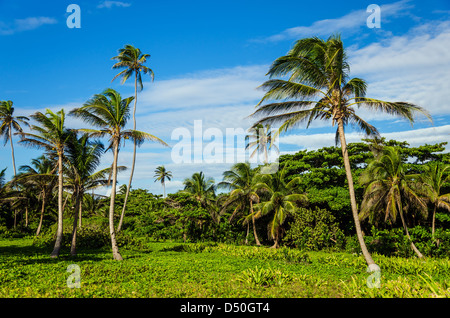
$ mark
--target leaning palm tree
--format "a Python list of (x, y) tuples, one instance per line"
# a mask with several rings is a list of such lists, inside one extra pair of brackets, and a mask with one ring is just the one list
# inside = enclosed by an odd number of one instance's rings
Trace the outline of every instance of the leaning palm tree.
[(112, 89), (107, 89), (101, 94), (97, 94), (80, 108), (74, 109), (69, 113), (100, 129), (78, 129), (81, 131), (86, 132), (93, 137), (109, 137), (109, 146), (107, 150), (112, 149), (113, 153), (112, 176), (112, 186), (110, 198), (109, 217), (109, 226), (112, 250), (114, 259), (119, 261), (123, 259), (119, 252), (116, 240), (116, 233), (114, 225), (114, 205), (116, 193), (116, 189), (118, 169), (118, 157), (120, 144), (123, 139), (132, 139), (139, 146), (146, 140), (156, 141), (166, 146), (165, 142), (154, 136), (145, 132), (134, 130), (126, 130), (124, 129), (130, 116), (130, 104), (134, 97), (122, 99), (121, 95), (116, 91)]
[(245, 217), (244, 225), (246, 222), (248, 229), (249, 218), (251, 218), (253, 228), (253, 232), (256, 244), (260, 246), (261, 244), (257, 235), (255, 220), (255, 212), (252, 204), (260, 203), (260, 198), (255, 187), (259, 176), (251, 168), (250, 163), (237, 163), (228, 170), (223, 173), (223, 181), (218, 183), (217, 188), (222, 189), (231, 190), (230, 194), (223, 204), (222, 211), (234, 204), (235, 208), (229, 219), (230, 222), (239, 211), (245, 213), (248, 209), (248, 213)]
[(361, 206), (360, 218), (364, 218), (373, 213), (384, 213), (385, 217), (385, 222), (389, 217), (394, 223), (399, 215), (406, 235), (410, 243), (412, 250), (416, 253), (419, 258), (424, 257), (411, 240), (405, 218), (405, 214), (414, 208), (425, 214), (427, 213), (427, 207), (426, 202), (415, 189), (418, 178), (418, 176), (408, 174), (397, 149), (390, 146), (386, 146), (378, 157), (371, 161), (360, 177), (360, 183), (365, 187), (364, 196)]
[[(366, 97), (367, 83), (361, 78), (349, 78), (350, 67), (347, 60), (347, 55), (339, 35), (333, 35), (325, 41), (317, 37), (298, 40), (288, 54), (275, 60), (267, 73), (271, 77), (282, 77), (277, 79), (270, 79), (260, 86), (267, 91), (257, 106), (257, 110), (250, 116), (265, 116), (254, 124), (254, 128), (259, 124), (280, 125), (277, 134), (284, 132), (302, 123), (306, 123), (307, 129), (313, 120), (326, 120), (337, 126), (335, 142), (340, 142), (348, 185), (352, 212), (358, 240), (365, 259), (371, 270), (378, 269), (366, 247), (361, 230), (357, 206), (344, 129), (346, 125), (351, 124), (369, 136), (379, 136), (378, 130), (356, 114), (356, 109), (363, 107), (371, 111), (380, 111), (408, 119), (412, 125), (414, 121), (414, 113), (419, 112), (424, 114), (431, 120), (430, 115), (421, 107), (405, 102), (389, 102)], [(270, 103), (263, 105), (267, 100), (280, 101)]]
[(27, 121), (30, 120), (24, 116), (13, 116), (14, 111), (13, 102), (11, 101), (0, 101), (0, 136), (4, 136), (4, 144), (5, 146), (9, 139), (9, 143), (10, 141), (12, 160), (14, 176), (16, 176), (16, 167), (15, 162), (14, 149), (12, 139), (12, 131), (13, 129), (20, 133), (22, 132), (22, 128), (19, 124), (23, 124), (29, 127), (30, 126)]
[(421, 174), (420, 183), (422, 189), (425, 196), (432, 205), (433, 206), (432, 223), (432, 237), (434, 240), (435, 230), (435, 224), (436, 212), (438, 208), (447, 209), (445, 210), (450, 211), (450, 193), (443, 193), (444, 184), (450, 181), (450, 176), (448, 173), (450, 170), (450, 165), (443, 165), (436, 162), (432, 162), (432, 163), (425, 165), (425, 170), (423, 174)]
[(166, 179), (170, 181), (172, 177), (172, 172), (167, 170), (166, 169), (164, 166), (158, 166), (155, 170), (155, 176), (154, 174), (155, 182), (160, 181), (163, 187), (164, 199), (166, 196), (165, 185), (165, 181)]
[[(111, 59), (119, 61), (111, 67), (114, 69), (124, 69), (114, 77), (112, 81), (118, 77), (122, 77), (122, 85), (126, 82), (130, 76), (134, 75), (135, 96), (134, 97), (133, 122), (133, 130), (136, 130), (136, 109), (138, 86), (141, 92), (143, 88), (141, 72), (145, 74), (149, 74), (153, 82), (154, 76), (153, 70), (144, 65), (144, 64), (151, 55), (141, 53), (140, 49), (134, 47), (134, 46), (127, 44), (125, 47), (119, 50), (119, 54)], [(136, 149), (137, 145), (135, 141), (133, 151), (133, 158), (128, 186), (117, 231), (120, 231), (122, 224), (129, 194), (134, 173), (136, 157)]]
[(30, 133), (19, 133), (23, 138), (19, 142), (29, 146), (45, 149), (50, 156), (56, 156), (58, 160), (58, 223), (56, 239), (54, 248), (51, 254), (52, 259), (58, 257), (61, 248), (63, 233), (63, 161), (65, 148), (68, 140), (72, 132), (65, 128), (65, 113), (63, 109), (55, 113), (48, 109), (47, 109), (45, 114), (38, 112), (30, 116), (40, 125), (32, 125), (31, 127), (32, 131), (36, 131), (36, 134)]

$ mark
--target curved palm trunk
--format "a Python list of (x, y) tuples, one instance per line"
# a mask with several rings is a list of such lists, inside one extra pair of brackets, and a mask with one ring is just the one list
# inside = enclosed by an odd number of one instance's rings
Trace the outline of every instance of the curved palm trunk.
[(353, 180), (351, 170), (347, 148), (344, 130), (344, 126), (343, 122), (340, 117), (338, 120), (338, 129), (341, 145), (345, 170), (348, 183), (351, 205), (352, 213), (355, 225), (357, 236), (362, 252), (367, 263), (370, 266), (375, 263), (372, 258), (365, 244), (361, 229), (358, 212), (355, 195), (354, 188)]
[(406, 225), (406, 223), (404, 219), (403, 212), (400, 210), (399, 212), (401, 219), (403, 227), (404, 227), (405, 233), (410, 243), (412, 249), (416, 254), (419, 258), (423, 258), (423, 257), (422, 253), (418, 250), (414, 243), (413, 243), (409, 233), (408, 229)]
[(118, 141), (115, 141), (114, 150), (113, 172), (113, 176), (112, 187), (110, 198), (109, 219), (109, 224), (111, 241), (113, 256), (114, 260), (124, 260), (119, 252), (116, 240), (116, 236), (114, 224), (114, 207), (116, 191), (117, 175), (117, 168), (119, 145)]
[(257, 235), (255, 223), (255, 219), (254, 214), (252, 200), (250, 200), (250, 211), (252, 215), (252, 219), (253, 231), (255, 239), (257, 246), (261, 246), (261, 244)]
[(45, 207), (46, 196), (45, 191), (43, 191), (42, 202), (41, 212), (39, 224), (36, 232), (36, 236), (37, 238), (40, 233), (43, 221), (43, 219)]
[(436, 213), (437, 203), (435, 203), (434, 206), (432, 218), (432, 239), (435, 240), (435, 217)]
[[(136, 150), (137, 146), (136, 141), (134, 141), (133, 156), (133, 158), (131, 170), (130, 177), (127, 189), (121, 214), (117, 230), (118, 233), (120, 231), (123, 223), (123, 219), (126, 208), (128, 198), (131, 187), (133, 177), (134, 173), (136, 157)], [(133, 130), (136, 130), (136, 118), (135, 114), (136, 114), (137, 92), (137, 74), (135, 74), (135, 97), (134, 101), (133, 120)]]
[(61, 152), (58, 157), (58, 223), (56, 239), (54, 248), (50, 256), (54, 258), (58, 257), (61, 249), (63, 234), (63, 175), (62, 156)]

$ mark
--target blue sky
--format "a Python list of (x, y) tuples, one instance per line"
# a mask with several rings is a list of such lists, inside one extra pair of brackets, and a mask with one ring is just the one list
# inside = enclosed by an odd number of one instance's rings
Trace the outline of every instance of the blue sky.
[[(362, 77), (369, 83), (368, 96), (387, 100), (413, 102), (429, 110), (434, 120), (434, 126), (419, 116), (414, 127), (397, 118), (362, 111), (361, 115), (378, 128), (383, 136), (407, 141), (412, 145), (450, 141), (450, 89), (450, 4), (447, 0), (421, 1), (283, 1), (143, 1), (135, 0), (113, 1), (96, 0), (84, 1), (26, 1), (0, 0), (0, 100), (13, 100), (17, 115), (27, 115), (50, 108), (55, 111), (62, 108), (67, 111), (80, 106), (93, 95), (109, 87), (116, 89), (125, 97), (134, 95), (133, 81), (123, 85), (111, 81), (117, 71), (110, 69), (118, 49), (129, 43), (152, 55), (148, 64), (155, 72), (155, 82), (145, 79), (144, 90), (138, 95), (137, 128), (156, 135), (174, 147), (179, 139), (172, 139), (172, 134), (178, 127), (194, 133), (194, 120), (202, 120), (203, 132), (209, 128), (227, 135), (226, 128), (247, 129), (253, 121), (247, 118), (264, 92), (255, 89), (266, 80), (265, 74), (273, 60), (285, 54), (297, 39), (312, 36), (326, 37), (335, 32), (340, 32), (348, 51), (352, 76)], [(146, 188), (155, 193), (162, 193), (160, 185), (153, 182), (153, 170), (163, 163), (173, 174), (174, 178), (167, 186), (168, 193), (180, 189), (184, 179), (198, 170), (218, 180), (231, 163), (175, 163), (171, 151), (155, 144), (146, 144), (139, 149), (133, 187)], [(307, 130), (300, 128), (280, 137), (280, 152), (285, 153), (334, 145), (334, 131), (327, 122), (318, 122)], [(81, 29), (71, 29), (66, 26), (67, 6), (72, 3), (79, 5), (81, 12)], [(30, 159), (40, 156), (40, 151), (22, 147), (14, 140), (17, 166), (30, 163)], [(366, 8), (371, 2), (381, 6), (381, 28), (368, 28)], [(12, 177), (10, 146), (0, 148), (0, 170), (8, 166), (7, 177)], [(132, 143), (120, 150), (119, 164), (131, 165)], [(348, 127), (348, 142), (359, 141), (363, 136)], [(68, 126), (72, 128), (87, 126), (74, 119), (69, 119)], [(103, 158), (101, 167), (107, 167), (113, 158), (108, 152)], [(127, 182), (129, 172), (122, 172), (119, 178), (119, 184)]]

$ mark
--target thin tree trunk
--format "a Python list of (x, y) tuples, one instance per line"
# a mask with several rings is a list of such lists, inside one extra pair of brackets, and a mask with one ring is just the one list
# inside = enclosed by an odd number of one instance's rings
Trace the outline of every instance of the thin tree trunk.
[[(134, 143), (133, 154), (133, 158), (131, 170), (130, 177), (127, 189), (121, 214), (117, 230), (118, 233), (120, 231), (123, 223), (123, 219), (126, 208), (128, 198), (131, 187), (135, 167), (136, 153), (137, 144), (135, 139)], [(133, 120), (133, 130), (136, 130), (136, 118), (135, 114), (136, 114), (137, 92), (137, 75), (135, 72), (135, 97), (134, 101)]]
[(163, 198), (166, 198), (165, 183), (166, 182), (162, 182), (163, 188), (163, 194), (164, 194)]
[(14, 177), (16, 176), (16, 171), (15, 158), (13, 145), (12, 138), (12, 133), (11, 126), (10, 124), (9, 131), (9, 136), (11, 148), (12, 160), (13, 165)]
[(36, 233), (36, 237), (38, 237), (40, 233), (43, 221), (43, 219), (45, 208), (45, 203), (46, 195), (44, 190), (43, 192), (42, 201), (42, 205), (40, 219), (38, 227)]
[(344, 165), (349, 188), (349, 191), (352, 213), (355, 225), (357, 237), (363, 254), (366, 261), (369, 267), (374, 267), (375, 262), (373, 260), (367, 248), (362, 234), (358, 212), (355, 195), (353, 181), (350, 164), (345, 136), (343, 123), (342, 118), (338, 118), (338, 130), (340, 139)]
[(435, 222), (436, 208), (436, 204), (435, 202), (434, 206), (432, 218), (432, 239), (435, 240)]
[(28, 227), (28, 203), (25, 207), (25, 227)]
[(249, 229), (249, 222), (247, 222), (247, 227), (245, 241), (245, 245), (248, 245), (248, 241)]
[(250, 210), (252, 217), (252, 221), (253, 231), (255, 239), (257, 246), (261, 246), (261, 244), (257, 235), (255, 223), (255, 219), (254, 214), (252, 200), (250, 200)]
[(79, 213), (78, 218), (78, 226), (81, 230), (82, 224), (82, 203), (84, 202), (82, 202), (84, 194), (82, 194), (80, 203), (79, 208), (78, 215)]
[(116, 240), (116, 236), (114, 224), (114, 207), (116, 191), (117, 175), (117, 168), (119, 145), (119, 143), (116, 139), (114, 147), (113, 175), (112, 188), (110, 198), (109, 219), (109, 223), (111, 242), (112, 249), (113, 255), (114, 260), (124, 260), (119, 252)]
[(54, 248), (50, 256), (54, 258), (58, 257), (61, 249), (63, 234), (63, 172), (62, 157), (63, 155), (61, 150), (58, 159), (58, 191), (58, 221), (57, 234)]
[(419, 258), (423, 258), (423, 256), (422, 254), (417, 248), (414, 244), (410, 236), (406, 223), (404, 219), (403, 213), (402, 211), (398, 211), (401, 213), (399, 213), (400, 215), (403, 227), (404, 227), (405, 233), (410, 243), (412, 249), (416, 254)]
[(72, 237), (70, 253), (72, 257), (76, 255), (76, 244), (77, 228), (78, 218), (80, 203), (80, 195), (79, 190), (74, 190), (76, 191), (75, 196), (74, 216), (73, 228), (72, 233)]

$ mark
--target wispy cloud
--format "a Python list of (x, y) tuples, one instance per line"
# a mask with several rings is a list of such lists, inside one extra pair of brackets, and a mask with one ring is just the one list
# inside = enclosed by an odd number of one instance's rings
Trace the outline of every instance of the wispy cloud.
[[(353, 11), (341, 17), (316, 21), (311, 26), (298, 26), (286, 29), (279, 33), (268, 37), (251, 40), (254, 42), (276, 42), (284, 40), (289, 40), (312, 36), (328, 36), (333, 33), (340, 32), (340, 33), (353, 34), (359, 31), (361, 27), (366, 26), (366, 20), (369, 15), (364, 7), (364, 9)], [(393, 3), (380, 6), (382, 18), (384, 21), (389, 17), (395, 16), (411, 7), (408, 0), (404, 0)]]
[(13, 23), (6, 23), (0, 21), (0, 35), (10, 35), (19, 32), (27, 31), (36, 29), (44, 25), (54, 24), (58, 23), (56, 19), (49, 17), (29, 17), (22, 19), (15, 19)]
[(100, 3), (97, 7), (98, 8), (109, 8), (107, 9), (114, 7), (127, 7), (131, 6), (131, 3), (124, 2), (118, 1), (108, 1), (108, 0)]

